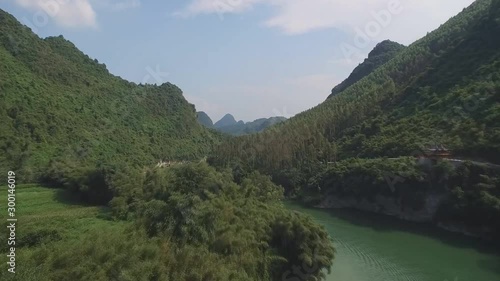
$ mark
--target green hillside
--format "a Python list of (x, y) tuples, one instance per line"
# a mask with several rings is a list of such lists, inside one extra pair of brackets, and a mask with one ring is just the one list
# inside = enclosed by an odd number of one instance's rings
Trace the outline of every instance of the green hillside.
[[(212, 159), (215, 164), (240, 166), (244, 169), (258, 169), (273, 175), (273, 180), (286, 186), (288, 194), (336, 194), (339, 189), (359, 198), (370, 200), (377, 194), (393, 195), (401, 200), (405, 197), (416, 198), (415, 192), (438, 186), (449, 200), (441, 210), (445, 218), (494, 229), (500, 234), (500, 175), (488, 164), (481, 165), (472, 163), (455, 170), (445, 162), (428, 170), (403, 157), (424, 156), (427, 150), (438, 144), (452, 150), (453, 157), (483, 162), (500, 163), (500, 35), (500, 0), (479, 0), (436, 30), (396, 54), (394, 58), (372, 72), (364, 78), (318, 106), (299, 115), (260, 134), (233, 139), (223, 144)], [(390, 190), (386, 182), (387, 174), (391, 180), (402, 178), (396, 187), (410, 190), (395, 192)]]
[(7, 13), (0, 11), (0, 117), (3, 121), (0, 125), (0, 170), (16, 170), (28, 181), (36, 180), (51, 160), (94, 165), (98, 163), (128, 163), (134, 165), (151, 164), (163, 159), (196, 159), (204, 156), (220, 138), (198, 124), (194, 107), (185, 100), (180, 89), (169, 82), (160, 86), (148, 85), (137, 85), (110, 74), (104, 65), (88, 57), (61, 36), (41, 39)]
[[(271, 182), (270, 178), (255, 172), (243, 175), (237, 170), (213, 168), (203, 160), (218, 142), (228, 138), (197, 123), (195, 108), (185, 100), (180, 89), (169, 83), (159, 85), (137, 85), (110, 74), (103, 65), (91, 59), (62, 37), (40, 39), (10, 15), (0, 10), (0, 127), (1, 171), (12, 170), (8, 188), (0, 186), (2, 198), (15, 198), (15, 215), (18, 220), (15, 245), (5, 243), (2, 249), (8, 253), (7, 245), (16, 247), (16, 276), (5, 270), (0, 273), (0, 280), (46, 281), (51, 280), (178, 280), (201, 281), (206, 280), (265, 281), (278, 280), (296, 265), (307, 266), (307, 279), (323, 280), (333, 263), (334, 249), (327, 231), (307, 216), (287, 210), (282, 204), (283, 188)], [(11, 232), (6, 228), (1, 228), (0, 237), (6, 241)], [(8, 213), (3, 211), (0, 218), (6, 221)], [(10, 257), (3, 255), (1, 262), (5, 264)], [(38, 183), (24, 185), (28, 181)]]
[(237, 157), (254, 162), (255, 166), (275, 169), (300, 166), (307, 162), (332, 161), (354, 157), (364, 158), (409, 156), (423, 144), (436, 143), (444, 144), (458, 155), (471, 155), (497, 162), (500, 158), (500, 117), (498, 87), (500, 68), (500, 38), (496, 35), (499, 30), (498, 15), (498, 1), (480, 0), (437, 30), (398, 53), (396, 57), (338, 95), (303, 113), (260, 134), (234, 139), (223, 145), (219, 159), (230, 159)]
[[(111, 186), (116, 195), (108, 207), (100, 207), (84, 204), (75, 193), (68, 190), (46, 188), (36, 185), (18, 185), (16, 189), (17, 220), (15, 244), (16, 250), (16, 275), (4, 270), (0, 272), (0, 280), (46, 281), (53, 280), (94, 280), (98, 281), (117, 280), (143, 281), (158, 280), (164, 281), (177, 280), (201, 281), (206, 280), (265, 281), (278, 280), (291, 268), (298, 264), (314, 268), (305, 274), (319, 281), (331, 267), (334, 253), (330, 238), (325, 229), (306, 216), (286, 210), (278, 200), (282, 195), (282, 190), (265, 177), (254, 173), (237, 184), (227, 172), (218, 172), (203, 162), (166, 168), (147, 168), (114, 175)], [(6, 241), (10, 231), (4, 227), (0, 230), (0, 238)], [(0, 194), (3, 198), (7, 198), (7, 187), (1, 186)], [(0, 218), (5, 221), (8, 213), (3, 211)], [(8, 258), (4, 255), (0, 260), (5, 264)], [(7, 242), (1, 249), (7, 254)]]
[(211, 119), (205, 112), (201, 111), (202, 112), (197, 112), (197, 121), (202, 125), (208, 128), (213, 128), (214, 125), (212, 120)]
[(369, 54), (367, 58), (359, 65), (354, 69), (347, 79), (342, 82), (338, 85), (333, 88), (331, 94), (328, 98), (335, 96), (371, 73), (379, 67), (386, 63), (390, 60), (395, 57), (398, 52), (405, 48), (404, 46), (398, 43), (389, 40), (385, 40), (377, 45)]

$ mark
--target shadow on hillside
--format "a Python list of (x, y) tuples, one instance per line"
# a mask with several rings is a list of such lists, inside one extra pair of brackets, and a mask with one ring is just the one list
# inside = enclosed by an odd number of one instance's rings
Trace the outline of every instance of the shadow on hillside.
[[(357, 210), (345, 209), (339, 210), (325, 210), (329, 215), (338, 219), (346, 221), (351, 224), (363, 227), (368, 227), (379, 232), (405, 232), (428, 237), (432, 239), (436, 239), (443, 243), (447, 244), (454, 247), (468, 249), (474, 249), (483, 253), (496, 255), (500, 257), (500, 244), (496, 241), (487, 241), (479, 238), (471, 237), (459, 233), (455, 233), (442, 229), (429, 223), (420, 223), (401, 220), (397, 218), (385, 215), (366, 212)], [(488, 264), (483, 264), (484, 268), (494, 265)], [(498, 271), (500, 271), (500, 265), (496, 265)]]
[(500, 259), (499, 257), (496, 261), (490, 260), (481, 260), (477, 261), (478, 266), (483, 269), (493, 272), (497, 274), (500, 274)]
[(69, 191), (64, 189), (57, 189), (54, 195), (54, 199), (58, 202), (66, 205), (86, 207), (99, 207), (99, 212), (97, 218), (105, 220), (112, 220), (112, 217), (110, 208), (106, 206), (99, 206), (88, 203), (82, 200), (79, 194), (74, 192)]
[(60, 203), (67, 205), (92, 206), (91, 205), (84, 202), (83, 202), (77, 194), (64, 189), (56, 189), (56, 191), (54, 195), (54, 199)]
[[(442, 229), (429, 223), (421, 223), (405, 221), (391, 216), (352, 209), (316, 209), (312, 208), (313, 211), (324, 212), (336, 219), (341, 220), (353, 225), (366, 228), (369, 228), (378, 232), (386, 233), (395, 232), (404, 232), (411, 233), (416, 235), (428, 237), (457, 248), (469, 249), (473, 249), (485, 254), (492, 254), (500, 257), (500, 243), (497, 241), (486, 241), (482, 239), (467, 236), (459, 233), (455, 233)], [(311, 208), (297, 202), (293, 203), (304, 208), (311, 210)], [(483, 267), (494, 266), (489, 264), (484, 264)]]

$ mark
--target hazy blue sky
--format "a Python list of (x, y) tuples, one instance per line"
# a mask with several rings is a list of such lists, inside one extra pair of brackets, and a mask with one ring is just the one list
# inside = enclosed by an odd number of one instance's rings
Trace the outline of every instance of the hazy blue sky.
[(312, 107), (323, 101), (338, 82), (342, 81), (379, 41), (390, 39), (408, 45), (435, 28), (473, 2), (473, 0), (238, 0), (170, 0), (164, 1), (118, 0), (0, 0), (0, 7), (34, 30), (40, 37), (63, 35), (85, 53), (105, 64), (112, 73), (135, 82), (155, 83), (172, 82), (182, 89), (186, 98), (200, 110), (206, 111), (215, 121), (228, 112), (245, 121), (278, 115), (290, 116)]

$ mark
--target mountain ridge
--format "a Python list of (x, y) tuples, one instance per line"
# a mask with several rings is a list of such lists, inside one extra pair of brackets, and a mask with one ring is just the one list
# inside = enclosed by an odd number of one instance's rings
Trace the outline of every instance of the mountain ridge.
[(197, 121), (194, 106), (186, 101), (180, 88), (170, 83), (159, 85), (138, 85), (110, 74), (105, 65), (86, 55), (61, 36), (42, 39), (8, 13), (0, 9), (0, 93), (1, 97), (0, 110), (2, 136), (0, 140), (0, 165), (2, 169), (16, 169), (30, 181), (36, 180), (50, 163), (59, 161), (81, 165), (100, 163), (118, 163), (127, 162), (134, 165), (152, 163), (161, 159), (188, 159), (202, 157), (207, 154), (213, 145), (220, 140), (220, 136), (199, 125)]
[(201, 111), (200, 111), (196, 113), (197, 115), (197, 121), (202, 125), (208, 128), (213, 128), (214, 126), (214, 124), (211, 118), (205, 112)]
[(249, 122), (245, 122), (241, 120), (237, 122), (232, 114), (227, 114), (214, 124), (210, 126), (210, 122), (205, 118), (209, 118), (211, 122), (210, 117), (203, 112), (199, 112), (198, 116), (198, 120), (200, 123), (208, 128), (212, 128), (220, 132), (235, 136), (257, 133), (262, 131), (274, 125), (282, 122), (287, 119), (284, 117), (280, 117), (260, 118)]
[(331, 94), (327, 97), (330, 98), (340, 93), (350, 86), (354, 84), (390, 60), (400, 51), (405, 48), (405, 46), (393, 41), (388, 40), (384, 40), (376, 45), (376, 47), (371, 51), (366, 59), (354, 69), (350, 75), (342, 82), (338, 85), (333, 88)]
[(231, 126), (240, 123), (240, 124), (245, 122), (241, 121), (236, 121), (235, 117), (231, 114), (227, 113), (218, 121), (214, 123), (214, 127), (216, 128), (220, 128), (228, 126)]

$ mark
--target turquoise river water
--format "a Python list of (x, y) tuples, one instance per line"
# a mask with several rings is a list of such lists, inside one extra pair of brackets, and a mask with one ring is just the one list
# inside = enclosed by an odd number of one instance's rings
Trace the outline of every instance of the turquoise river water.
[(348, 210), (328, 210), (308, 209), (296, 204), (286, 203), (288, 208), (308, 214), (325, 227), (332, 237), (337, 252), (331, 274), (328, 277), (327, 281), (500, 281), (500, 251), (483, 242), (457, 234), (438, 229), (432, 226), (400, 221), (394, 218)]

